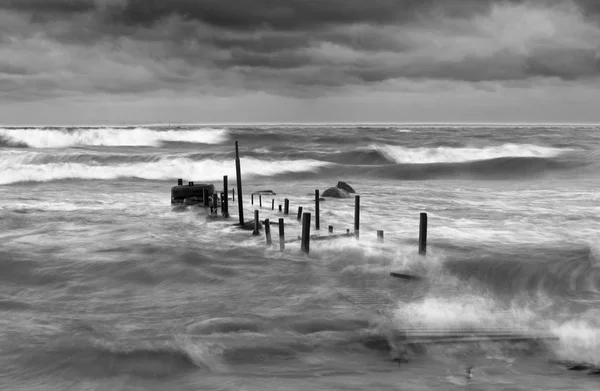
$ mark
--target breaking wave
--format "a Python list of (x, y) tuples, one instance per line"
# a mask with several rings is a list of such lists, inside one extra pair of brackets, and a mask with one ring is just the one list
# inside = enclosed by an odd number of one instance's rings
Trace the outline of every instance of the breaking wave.
[(138, 128), (76, 128), (72, 129), (60, 128), (43, 129), (39, 128), (0, 128), (0, 145), (16, 147), (49, 148), (61, 148), (91, 146), (137, 146), (158, 147), (167, 142), (197, 143), (206, 144), (218, 144), (224, 142), (228, 136), (228, 130), (207, 128), (188, 130), (161, 130), (142, 127)]
[(408, 148), (400, 146), (372, 144), (370, 148), (381, 153), (384, 157), (392, 162), (403, 164), (457, 163), (464, 162), (489, 160), (503, 158), (550, 158), (559, 156), (564, 153), (572, 151), (571, 149), (564, 149), (547, 147), (528, 144), (505, 144), (497, 146), (492, 146), (480, 148), (471, 148), (467, 147), (457, 148), (444, 147), (430, 148)]
[[(197, 161), (186, 158), (163, 159), (145, 163), (128, 163), (104, 165), (64, 162), (41, 164), (31, 164), (26, 161), (26, 157), (16, 155), (14, 159), (8, 158), (0, 160), (0, 185), (29, 181), (40, 182), (67, 179), (93, 179), (108, 180), (122, 177), (137, 178), (152, 180), (171, 180), (175, 178), (183, 178), (209, 180), (219, 180), (224, 174), (234, 178), (235, 174), (234, 166), (230, 160), (219, 160), (209, 159)], [(251, 158), (244, 158), (242, 172), (244, 177), (265, 176), (294, 172), (310, 172), (329, 163), (312, 160), (294, 160), (268, 161)]]

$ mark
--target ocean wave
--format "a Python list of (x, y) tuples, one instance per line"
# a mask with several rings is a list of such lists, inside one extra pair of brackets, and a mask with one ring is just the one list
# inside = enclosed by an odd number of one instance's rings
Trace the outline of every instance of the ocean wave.
[(228, 130), (208, 128), (189, 130), (163, 130), (138, 127), (140, 128), (78, 128), (74, 129), (62, 128), (24, 128), (20, 129), (14, 128), (0, 128), (0, 145), (16, 147), (49, 148), (61, 148), (91, 146), (137, 146), (158, 147), (164, 143), (171, 142), (210, 144), (218, 144), (224, 142), (228, 136)]
[[(209, 181), (222, 179), (223, 175), (227, 175), (231, 178), (235, 179), (235, 167), (231, 160), (219, 160), (209, 159), (197, 161), (187, 158), (162, 159), (145, 163), (128, 163), (104, 165), (67, 162), (40, 164), (31, 164), (26, 162), (27, 157), (12, 154), (7, 156), (0, 160), (0, 185), (22, 182), (42, 182), (67, 179), (91, 179), (108, 180), (120, 178), (136, 178), (152, 180), (172, 180), (176, 178), (183, 178), (194, 181), (203, 180)], [(243, 158), (242, 163), (242, 173), (245, 177), (268, 176), (296, 172), (310, 172), (329, 163), (313, 160), (292, 160), (268, 161), (252, 158)]]
[(509, 143), (507, 144), (477, 148), (462, 147), (460, 148), (440, 147), (434, 148), (409, 148), (401, 146), (374, 144), (370, 145), (370, 148), (381, 153), (384, 157), (393, 162), (404, 164), (461, 163), (462, 162), (479, 161), (503, 158), (531, 157), (542, 158), (550, 158), (559, 156), (564, 153), (572, 151), (571, 149), (564, 149), (547, 147), (529, 144), (515, 144)]

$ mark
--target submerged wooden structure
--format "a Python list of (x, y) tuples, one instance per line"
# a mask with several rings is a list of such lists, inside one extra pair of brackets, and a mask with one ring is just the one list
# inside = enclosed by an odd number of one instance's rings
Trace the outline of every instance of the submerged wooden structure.
[[(237, 186), (239, 227), (252, 230), (252, 236), (259, 236), (261, 227), (264, 227), (267, 246), (272, 246), (271, 224), (278, 225), (280, 251), (284, 251), (287, 243), (300, 241), (300, 250), (307, 255), (310, 251), (310, 241), (332, 240), (351, 237), (360, 240), (360, 195), (354, 195), (354, 230), (347, 229), (345, 234), (333, 235), (334, 227), (329, 225), (327, 235), (311, 235), (311, 224), (314, 215), (315, 230), (320, 231), (320, 192), (316, 188), (314, 202), (314, 213), (304, 211), (302, 206), (298, 207), (297, 220), (301, 220), (301, 234), (298, 238), (286, 241), (285, 234), (284, 218), (259, 220), (259, 209), (254, 209), (254, 220), (246, 222), (244, 218), (241, 169), (238, 143), (236, 140), (235, 145), (236, 180)], [(448, 330), (402, 330), (394, 338), (396, 344), (403, 345), (502, 342), (526, 342), (555, 341), (559, 338), (547, 333), (539, 332), (529, 333), (507, 330), (485, 330), (452, 331)], [(171, 204), (176, 205), (200, 205), (211, 209), (211, 216), (216, 216), (220, 206), (223, 218), (230, 218), (228, 203), (228, 176), (223, 176), (223, 191), (219, 193), (212, 184), (196, 184), (190, 181), (186, 186), (180, 178), (178, 184), (171, 189)], [(428, 215), (420, 212), (418, 236), (418, 254), (425, 256), (427, 252), (427, 233)], [(391, 271), (390, 276), (402, 280), (420, 281), (425, 277)], [(262, 208), (262, 196), (276, 196), (272, 190), (264, 190), (251, 193), (251, 205), (254, 205), (254, 195), (258, 196), (259, 208)], [(286, 197), (283, 208), (279, 203), (278, 214), (289, 215), (290, 202)], [(379, 242), (384, 242), (384, 230), (377, 230), (376, 237)], [(271, 210), (275, 211), (275, 199), (271, 198)], [(343, 182), (339, 182), (344, 190), (350, 186)], [(235, 189), (232, 189), (232, 201), (235, 201)]]

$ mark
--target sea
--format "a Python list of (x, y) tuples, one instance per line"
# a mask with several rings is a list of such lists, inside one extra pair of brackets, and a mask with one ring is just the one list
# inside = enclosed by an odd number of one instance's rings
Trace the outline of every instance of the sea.
[[(265, 125), (162, 125), (51, 127), (0, 127), (0, 389), (7, 390), (524, 390), (600, 390), (600, 196), (600, 125), (412, 124)], [(200, 206), (172, 207), (170, 190), (178, 182), (212, 183), (222, 193), (224, 175), (228, 176), (229, 219)], [(234, 142), (239, 145), (244, 219), (250, 221), (258, 209), (260, 220), (284, 221), (286, 247), (281, 251), (278, 226), (271, 223), (272, 245), (268, 245), (263, 227), (258, 234), (240, 228)], [(516, 341), (466, 340), (460, 336), (493, 331), (550, 336), (546, 339)], [(319, 202), (320, 230), (315, 225), (315, 189), (321, 194), (343, 180), (357, 192), (348, 198), (325, 197)], [(299, 209), (312, 215), (310, 234), (328, 238), (313, 238), (308, 253), (301, 251)], [(428, 213), (427, 254), (419, 254), (420, 213)], [(354, 233), (356, 195), (360, 196), (360, 235)], [(440, 344), (439, 336), (458, 335), (462, 338)], [(409, 336), (421, 335), (421, 343), (405, 344)], [(267, 190), (276, 194), (253, 197), (250, 193)], [(394, 278), (390, 273), (407, 274), (415, 279)], [(278, 210), (289, 199), (289, 215)]]

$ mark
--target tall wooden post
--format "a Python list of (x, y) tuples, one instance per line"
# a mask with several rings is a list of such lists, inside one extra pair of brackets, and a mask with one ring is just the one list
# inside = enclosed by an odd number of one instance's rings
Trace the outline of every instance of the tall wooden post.
[(235, 201), (235, 188), (232, 188), (232, 201)]
[(355, 236), (358, 240), (359, 236), (360, 216), (360, 196), (356, 194), (355, 199), (355, 213), (354, 226)]
[(306, 212), (308, 213), (303, 213), (302, 224), (301, 250), (305, 253), (309, 254), (310, 244), (310, 233), (311, 213)]
[(272, 198), (272, 210), (274, 210), (275, 202), (274, 198), (273, 200)]
[(238, 141), (235, 141), (236, 159), (236, 174), (238, 193), (238, 210), (240, 227), (244, 225), (243, 205), (242, 190), (241, 167), (239, 156)]
[(303, 207), (299, 207), (298, 210), (297, 219), (300, 220), (301, 220), (302, 216)]
[(224, 176), (223, 177), (223, 194), (221, 198), (222, 206), (222, 216), (226, 218), (229, 218), (228, 205), (228, 176), (226, 175)]
[(264, 223), (265, 225), (265, 232), (267, 245), (270, 246), (272, 245), (272, 241), (270, 229), (270, 220), (268, 219), (266, 219)]
[(254, 212), (254, 228), (253, 235), (259, 235), (259, 212), (260, 211), (256, 210)]
[(285, 250), (285, 242), (284, 223), (284, 218), (279, 218), (279, 234), (280, 250), (283, 251)]
[(419, 240), (419, 254), (424, 255), (426, 254), (427, 232), (427, 213), (420, 213), (420, 219)]
[(282, 205), (280, 205), (278, 206), (279, 212), (282, 212)]
[(251, 205), (255, 204), (254, 203), (254, 195), (252, 192), (251, 197)]
[(289, 199), (286, 198), (284, 201), (284, 214), (287, 215), (289, 214)]
[(262, 196), (263, 195), (259, 194), (259, 207), (263, 208), (262, 207)]
[(315, 191), (315, 228), (316, 230), (320, 230), (320, 219), (319, 210), (320, 200), (319, 191), (317, 188)]

